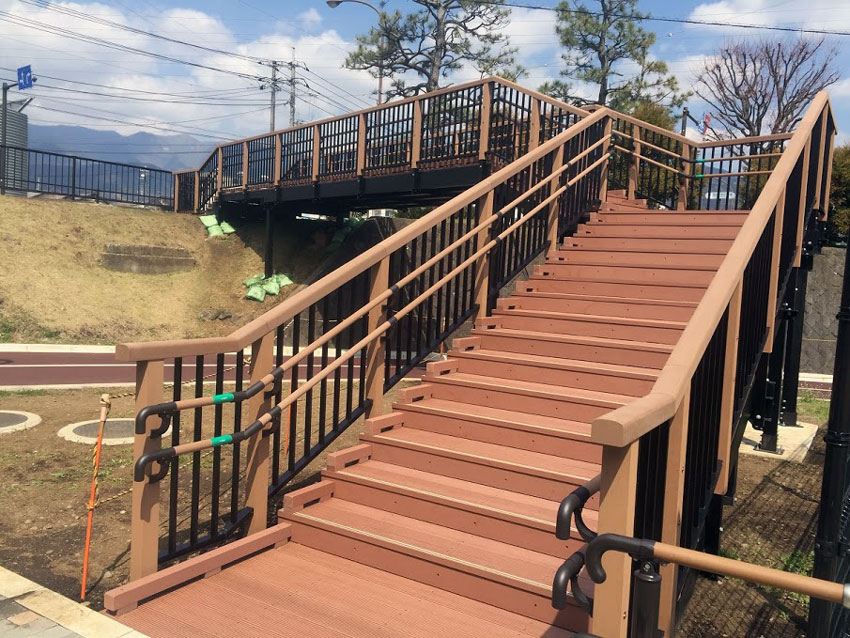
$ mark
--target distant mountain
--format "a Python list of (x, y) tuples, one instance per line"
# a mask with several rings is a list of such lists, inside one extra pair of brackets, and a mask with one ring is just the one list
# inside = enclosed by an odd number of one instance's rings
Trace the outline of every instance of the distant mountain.
[(198, 168), (210, 153), (214, 145), (210, 142), (202, 142), (189, 135), (158, 135), (142, 132), (127, 136), (111, 131), (96, 130), (78, 126), (59, 125), (55, 126), (29, 123), (29, 148), (36, 150), (49, 151), (89, 158), (143, 166), (173, 171)]

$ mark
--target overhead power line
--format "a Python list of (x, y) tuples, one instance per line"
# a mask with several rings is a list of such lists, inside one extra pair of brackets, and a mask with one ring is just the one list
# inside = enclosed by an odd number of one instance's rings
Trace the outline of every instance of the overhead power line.
[[(804, 33), (820, 35), (843, 36), (850, 36), (850, 31), (821, 29), (785, 26), (759, 25), (721, 21), (698, 20), (685, 18), (675, 18), (650, 15), (638, 18), (625, 14), (612, 13), (607, 16), (615, 18), (626, 18), (638, 21), (649, 21), (717, 27), (747, 29), (753, 29), (795, 33)], [(586, 15), (597, 17), (604, 16), (601, 12), (584, 9), (562, 9), (552, 6), (531, 5), (507, 1), (503, 3), (490, 0), (476, 0), (476, 4), (505, 6), (515, 8)]]

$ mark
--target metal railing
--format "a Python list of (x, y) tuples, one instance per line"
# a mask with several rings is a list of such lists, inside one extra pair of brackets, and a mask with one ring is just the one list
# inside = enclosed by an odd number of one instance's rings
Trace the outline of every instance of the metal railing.
[[(392, 236), (227, 337), (174, 342), (118, 345), (118, 358), (137, 362), (138, 377), (131, 578), (155, 572), (159, 564), (222, 541), (239, 532), (253, 533), (267, 527), (267, 502), (361, 415), (378, 415), (383, 410), (383, 395), (466, 320), (486, 313), (494, 304), (500, 290), (537, 255), (551, 247), (581, 220), (589, 201), (598, 198), (607, 159), (606, 112), (587, 117)], [(167, 370), (175, 379), (167, 402), (162, 403)], [(181, 384), (188, 377), (195, 396), (185, 398)], [(163, 502), (165, 525), (160, 527), (160, 498)], [(168, 426), (172, 429), (167, 447), (163, 446)], [(249, 347), (250, 367), (244, 370)]]
[(180, 203), (180, 210), (205, 210), (220, 193), (336, 181), (419, 170), (429, 170), (487, 161), (496, 169), (511, 162), (580, 121), (587, 112), (499, 78), (487, 78), (312, 123), (228, 143), (215, 148), (193, 178), (200, 184), (191, 206)]
[(711, 210), (747, 210), (751, 208), (782, 153), (790, 134), (785, 134), (709, 142), (696, 141), (619, 113), (614, 117), (611, 168), (609, 172), (609, 184), (612, 189), (624, 189), (630, 199), (643, 198), (655, 206), (670, 209)]
[(11, 146), (0, 147), (0, 152), (4, 157), (5, 175), (0, 174), (0, 193), (10, 192), (37, 193), (66, 196), (72, 199), (87, 199), (104, 202), (133, 204), (171, 209), (174, 205), (174, 176), (169, 171)]
[[(800, 266), (804, 229), (814, 210), (825, 209), (834, 124), (827, 94), (820, 93), (779, 156), (770, 155), (772, 167), (762, 186), (746, 196), (757, 195), (751, 210), (649, 394), (592, 422), (592, 439), (603, 446), (598, 532), (640, 537), (693, 549), (716, 549), (719, 519), (720, 496), (728, 491), (735, 430), (746, 418), (753, 382), (763, 354), (772, 350), (781, 299), (794, 268)], [(631, 560), (627, 557), (610, 557), (607, 580), (596, 587), (593, 632), (606, 636), (625, 636), (629, 625)], [(688, 573), (679, 574), (668, 566), (662, 572), (665, 582), (661, 590), (661, 628), (669, 632)], [(729, 142), (730, 146), (776, 143), (773, 138)], [(677, 207), (682, 209), (687, 190), (682, 182)], [(656, 139), (653, 146), (666, 147)], [(735, 199), (739, 206), (745, 198)]]

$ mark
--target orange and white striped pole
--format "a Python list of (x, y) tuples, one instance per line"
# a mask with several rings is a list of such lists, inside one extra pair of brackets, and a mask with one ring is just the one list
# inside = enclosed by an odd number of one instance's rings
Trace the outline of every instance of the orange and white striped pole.
[(93, 515), (97, 501), (98, 479), (104, 429), (111, 405), (110, 394), (102, 394), (100, 401), (100, 415), (97, 440), (93, 453), (93, 467), (90, 497), (87, 507), (88, 511), (81, 584), (81, 601), (85, 601), (87, 590), (87, 577), (93, 519)]

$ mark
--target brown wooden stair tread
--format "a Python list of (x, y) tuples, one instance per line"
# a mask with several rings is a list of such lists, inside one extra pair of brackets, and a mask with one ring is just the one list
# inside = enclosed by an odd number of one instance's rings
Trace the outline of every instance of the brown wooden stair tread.
[(541, 415), (496, 408), (489, 406), (470, 404), (436, 398), (428, 398), (414, 403), (394, 404), (394, 409), (403, 412), (413, 412), (489, 424), (499, 427), (504, 427), (579, 440), (590, 441), (590, 424), (582, 422)]
[[(358, 480), (365, 484), (373, 484), (394, 488), (403, 493), (411, 493), (467, 509), (486, 511), (495, 516), (503, 515), (520, 519), (529, 525), (554, 533), (558, 502), (445, 476), (374, 460), (370, 460), (336, 471), (326, 471), (324, 475), (333, 480), (345, 479)], [(586, 518), (591, 527), (595, 527), (597, 512), (589, 509)]]
[(450, 351), (449, 358), (478, 358), (509, 363), (519, 363), (538, 366), (542, 368), (552, 368), (564, 370), (577, 370), (614, 376), (619, 376), (640, 379), (650, 381), (657, 379), (659, 372), (651, 368), (601, 363), (567, 359), (542, 355), (520, 353), (491, 350), (484, 348), (478, 348), (467, 351)]
[(551, 594), (551, 580), (563, 559), (426, 522), (343, 500), (333, 498), (302, 510), (286, 514), (288, 520), (316, 525), (345, 536), (358, 536), (395, 551), (427, 556), (436, 562), (465, 571), (469, 570), (485, 574), (491, 579), (542, 595)]
[[(435, 455), (453, 458), (496, 467), (502, 467), (538, 476), (545, 476), (556, 480), (585, 482), (599, 473), (600, 464), (566, 458), (490, 443), (482, 442), (403, 426), (378, 435), (363, 435), (361, 440), (367, 443), (371, 442), (412, 449)], [(571, 490), (565, 485), (564, 497)]]
[(563, 386), (537, 382), (486, 376), (458, 372), (454, 372), (450, 374), (438, 376), (423, 375), (423, 381), (431, 383), (444, 383), (475, 388), (520, 392), (529, 396), (537, 396), (546, 398), (579, 401), (611, 409), (616, 409), (635, 399), (629, 396), (578, 388), (567, 388)]

